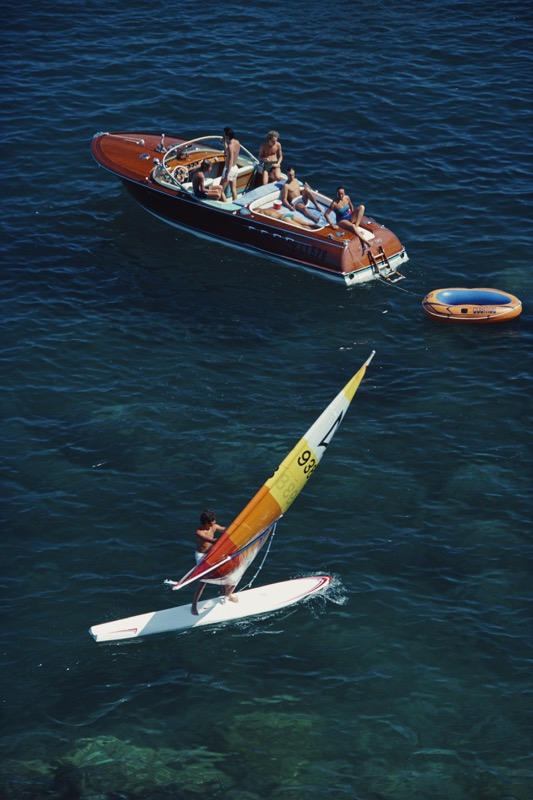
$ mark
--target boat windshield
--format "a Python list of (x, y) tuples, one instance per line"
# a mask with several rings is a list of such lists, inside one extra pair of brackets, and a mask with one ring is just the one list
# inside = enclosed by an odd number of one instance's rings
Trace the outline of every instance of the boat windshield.
[[(182, 142), (169, 148), (165, 154), (163, 163), (166, 167), (168, 162), (173, 159), (188, 160), (194, 160), (194, 154), (201, 153), (203, 158), (224, 154), (223, 136), (212, 135), (197, 138)], [(237, 163), (239, 167), (254, 166), (259, 163), (258, 159), (241, 144)]]

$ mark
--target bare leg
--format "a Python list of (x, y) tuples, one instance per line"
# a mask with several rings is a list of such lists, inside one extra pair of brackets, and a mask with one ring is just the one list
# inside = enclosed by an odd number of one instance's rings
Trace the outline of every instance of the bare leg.
[(210, 187), (207, 192), (208, 199), (218, 200), (216, 201), (225, 202), (229, 200), (226, 198), (225, 194), (220, 187)]
[(227, 177), (221, 181), (220, 186), (223, 194), (226, 199), (226, 188), (229, 183), (232, 195), (233, 200), (237, 200), (237, 195), (236, 180), (229, 182)]
[(226, 599), (232, 602), (238, 602), (238, 598), (233, 596), (233, 593), (236, 587), (236, 585), (232, 585), (234, 586), (225, 586), (225, 595)]
[(360, 226), (365, 210), (365, 206), (363, 205), (359, 205), (355, 212), (355, 219), (353, 219), (354, 215), (352, 214), (351, 220), (356, 226)]
[(274, 167), (269, 176), (270, 182), (274, 182), (281, 181), (282, 177), (281, 171), (279, 167)]
[(367, 242), (360, 232), (359, 227), (360, 224), (364, 215), (365, 209), (364, 205), (360, 205), (352, 215), (351, 214), (350, 220), (341, 220), (338, 225), (354, 233), (359, 238), (363, 245), (363, 250), (368, 244)]
[(304, 184), (304, 189), (302, 192), (302, 197), (305, 201), (310, 200), (314, 205), (317, 210), (321, 213), (323, 213), (316, 199), (314, 194), (307, 183)]
[(191, 610), (192, 615), (197, 615), (199, 614), (197, 606), (199, 600), (204, 589), (206, 584), (202, 582), (199, 582), (194, 595)]
[(298, 202), (295, 207), (295, 211), (296, 210), (303, 214), (311, 220), (316, 223), (316, 217), (313, 216), (307, 208), (304, 202)]

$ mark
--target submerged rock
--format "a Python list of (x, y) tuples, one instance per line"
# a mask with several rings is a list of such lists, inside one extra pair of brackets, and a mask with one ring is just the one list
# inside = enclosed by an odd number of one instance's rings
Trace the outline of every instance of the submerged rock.
[(1, 778), (4, 793), (1, 800), (40, 800), (45, 797), (55, 800), (108, 800), (116, 798), (156, 798), (160, 800), (202, 800), (206, 797), (227, 798), (235, 782), (217, 766), (225, 758), (219, 753), (213, 753), (204, 748), (183, 751), (161, 748), (140, 747), (128, 741), (112, 736), (80, 739), (61, 761), (51, 764), (41, 761), (14, 761), (4, 764)]
[(263, 797), (266, 791), (272, 793), (282, 784), (288, 787), (292, 784), (297, 784), (300, 775), (305, 772), (310, 762), (320, 757), (319, 736), (317, 721), (313, 715), (295, 712), (282, 713), (267, 709), (246, 714), (235, 716), (229, 725), (220, 731), (227, 748), (231, 751), (239, 753), (238, 764), (229, 763), (228, 770), (236, 769), (235, 777), (243, 788), (259, 792)]

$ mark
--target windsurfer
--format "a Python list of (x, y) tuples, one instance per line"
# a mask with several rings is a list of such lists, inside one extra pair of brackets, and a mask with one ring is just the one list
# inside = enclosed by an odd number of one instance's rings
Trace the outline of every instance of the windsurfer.
[[(197, 565), (201, 562), (208, 551), (216, 541), (216, 533), (222, 533), (227, 529), (217, 523), (215, 513), (207, 510), (200, 515), (200, 526), (196, 531), (196, 545), (195, 558)], [(199, 582), (193, 599), (191, 611), (193, 615), (198, 615), (198, 610), (197, 605), (205, 586), (205, 582)], [(225, 586), (225, 592), (226, 598), (233, 602), (237, 602), (237, 598), (233, 597), (233, 592), (236, 586)]]

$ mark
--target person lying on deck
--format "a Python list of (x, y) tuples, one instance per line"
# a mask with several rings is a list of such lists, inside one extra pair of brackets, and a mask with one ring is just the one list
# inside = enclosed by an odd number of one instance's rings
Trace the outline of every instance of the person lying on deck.
[(291, 213), (284, 210), (279, 210), (272, 208), (261, 209), (263, 208), (258, 208), (254, 210), (258, 213), (275, 218), (284, 220), (300, 227), (312, 229), (317, 229), (321, 226), (306, 220), (296, 219), (294, 216), (294, 209)]
[(304, 188), (302, 189), (296, 177), (295, 171), (293, 167), (288, 167), (287, 172), (287, 180), (282, 188), (281, 195), (281, 200), (283, 205), (290, 209), (295, 209), (316, 223), (317, 219), (309, 210), (307, 206), (309, 202), (312, 202), (320, 216), (322, 211), (307, 183), (304, 184)]
[(210, 168), (213, 163), (208, 160), (203, 160), (199, 169), (194, 174), (192, 178), (193, 191), (196, 197), (203, 199), (208, 199), (217, 200), (223, 202), (228, 201), (221, 186), (215, 186), (205, 187), (205, 174)]

